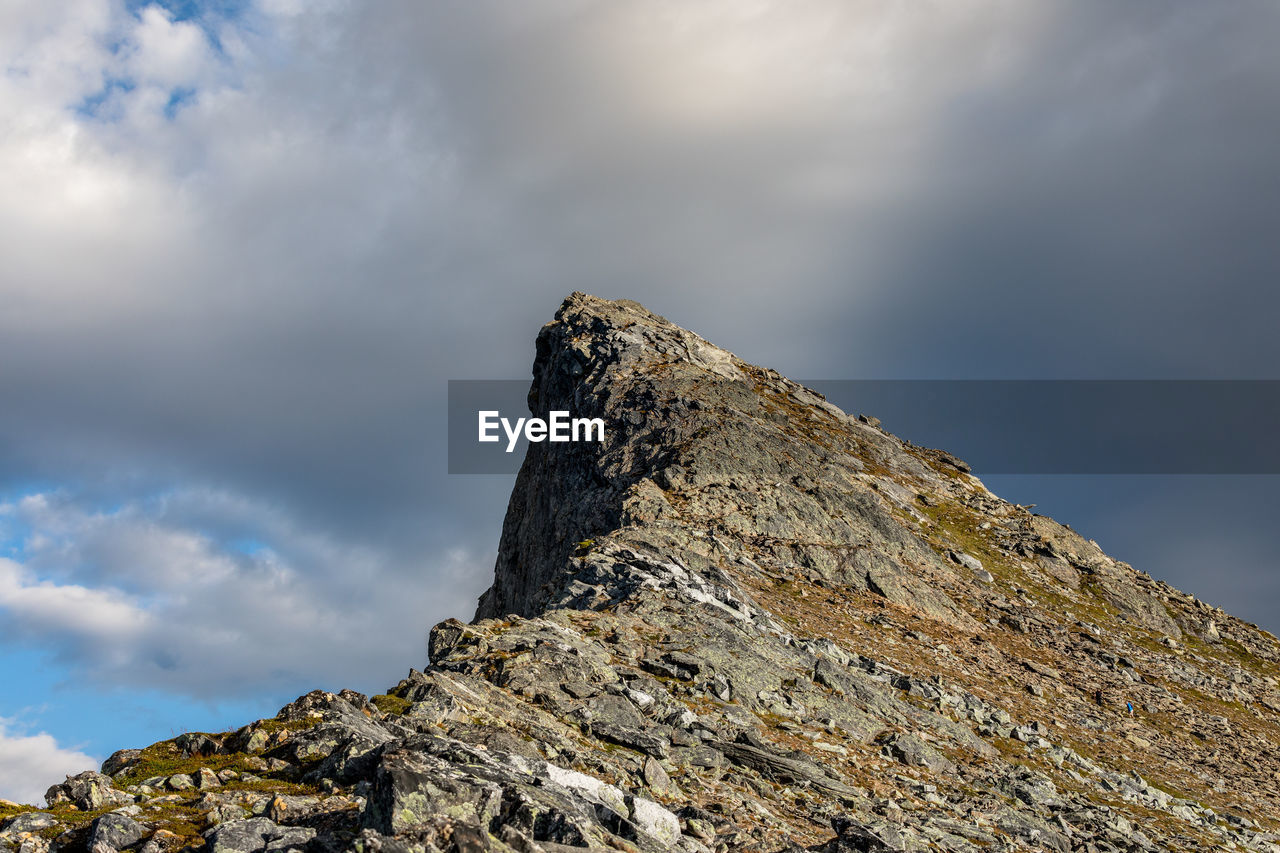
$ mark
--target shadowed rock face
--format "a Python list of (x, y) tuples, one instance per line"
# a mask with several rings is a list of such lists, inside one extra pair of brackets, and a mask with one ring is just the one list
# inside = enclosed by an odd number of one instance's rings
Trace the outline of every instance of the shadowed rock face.
[(1280, 666), (1276, 638), (1108, 557), (1075, 531), (995, 497), (954, 457), (906, 443), (771, 371), (751, 366), (634, 303), (573, 294), (539, 335), (529, 407), (538, 416), (560, 408), (608, 422), (606, 443), (532, 444), (510, 500), (492, 584), (471, 624), (449, 619), (430, 632), (430, 664), (379, 697), (317, 691), (234, 733), (196, 734), (114, 755), (102, 768), (49, 789), (50, 810), (0, 819), (0, 851), (167, 849), (198, 845), (213, 851), (691, 851), (989, 851), (1280, 850)]

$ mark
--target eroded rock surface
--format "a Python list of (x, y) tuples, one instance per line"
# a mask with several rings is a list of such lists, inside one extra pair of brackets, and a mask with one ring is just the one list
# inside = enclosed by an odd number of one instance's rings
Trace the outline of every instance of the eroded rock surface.
[(327, 851), (731, 851), (1280, 850), (1280, 647), (1274, 637), (1107, 556), (1082, 535), (990, 494), (959, 459), (898, 440), (871, 418), (850, 416), (773, 371), (754, 367), (633, 303), (573, 294), (539, 336), (530, 403), (534, 415), (562, 408), (608, 422), (605, 444), (533, 444), (511, 497), (494, 578), (471, 624), (448, 619), (430, 632), (430, 663), (379, 697), (316, 691), (235, 732), (193, 735), (111, 756), (101, 769), (51, 787), (46, 811), (0, 811), (0, 851), (94, 850)]

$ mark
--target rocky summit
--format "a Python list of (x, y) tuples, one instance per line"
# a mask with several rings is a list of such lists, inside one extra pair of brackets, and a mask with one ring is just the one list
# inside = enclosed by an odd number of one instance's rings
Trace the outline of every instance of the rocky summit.
[(531, 443), (510, 500), (493, 580), (470, 624), (451, 619), (431, 629), (428, 665), (380, 696), (316, 691), (235, 732), (195, 734), (112, 755), (101, 768), (50, 787), (45, 808), (4, 807), (0, 851), (173, 851), (546, 851), (1057, 851), (1280, 850), (1280, 646), (1275, 637), (1106, 555), (1091, 539), (990, 493), (961, 460), (885, 433), (873, 417), (850, 416), (793, 380), (749, 364), (630, 301), (608, 301), (576, 293), (539, 333), (529, 403), (534, 416), (561, 409), (607, 422), (604, 443)]

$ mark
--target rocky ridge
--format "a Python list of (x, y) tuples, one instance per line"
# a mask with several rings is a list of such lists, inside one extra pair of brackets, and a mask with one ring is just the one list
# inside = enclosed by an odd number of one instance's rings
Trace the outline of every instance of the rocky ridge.
[(470, 624), (449, 620), (431, 630), (428, 665), (380, 696), (316, 691), (235, 732), (195, 734), (112, 755), (101, 768), (50, 788), (45, 809), (0, 805), (0, 851), (401, 851), (737, 851), (1280, 850), (1280, 646), (1275, 637), (1113, 559), (1071, 529), (995, 497), (956, 458), (886, 434), (874, 418), (850, 416), (778, 373), (750, 365), (634, 303), (573, 294), (538, 336), (530, 411), (569, 410), (610, 424), (605, 444), (532, 444), (511, 497), (493, 581)]

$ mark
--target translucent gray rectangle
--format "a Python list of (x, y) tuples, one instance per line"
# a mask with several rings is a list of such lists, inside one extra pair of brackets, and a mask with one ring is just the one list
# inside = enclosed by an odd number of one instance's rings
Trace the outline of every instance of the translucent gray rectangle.
[[(1280, 474), (1280, 380), (810, 380), (803, 382), (847, 412), (878, 417), (885, 429), (918, 445), (942, 448), (965, 460), (979, 474)], [(513, 452), (505, 452), (507, 441), (483, 444), (478, 441), (478, 411), (499, 411), (508, 418), (527, 416), (529, 380), (457, 380), (449, 382), (449, 473), (454, 474), (515, 474), (523, 460), (526, 444), (522, 438)]]

